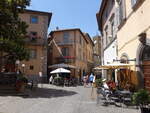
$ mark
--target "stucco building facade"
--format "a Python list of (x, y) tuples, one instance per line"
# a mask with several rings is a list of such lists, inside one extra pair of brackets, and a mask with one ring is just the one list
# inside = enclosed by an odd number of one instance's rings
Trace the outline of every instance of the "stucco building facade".
[[(99, 12), (95, 15), (97, 16), (97, 20), (99, 28), (100, 31), (102, 35), (102, 40), (101, 38), (102, 44), (101, 49), (102, 53), (101, 57), (102, 61), (102, 65), (106, 65), (111, 63), (115, 60), (117, 59), (117, 33), (116, 35), (117, 31), (117, 24), (116, 17), (117, 19), (116, 10), (116, 0), (103, 0), (101, 4), (101, 6)], [(109, 70), (102, 70), (103, 76), (103, 78), (107, 78), (108, 80), (112, 79), (112, 76), (110, 75), (113, 75), (113, 79), (115, 80), (115, 74), (114, 76), (115, 72), (113, 71), (109, 72)]]
[[(60, 29), (53, 31), (50, 34), (50, 38), (52, 38), (50, 42), (48, 43), (52, 43), (49, 46), (50, 49), (49, 50), (48, 59), (53, 59), (51, 60), (52, 62), (48, 64), (50, 65), (59, 64), (61, 63), (68, 64), (76, 67), (74, 68), (70, 68), (71, 72), (71, 76), (77, 77), (77, 78), (81, 79), (84, 74), (92, 72), (91, 71), (91, 69), (93, 65), (93, 43), (89, 35), (84, 33), (79, 29), (70, 29), (58, 30)], [(49, 68), (49, 70), (52, 70), (52, 68)], [(53, 39), (53, 43), (52, 41)]]
[(96, 36), (94, 36), (93, 39), (94, 46), (93, 51), (94, 63), (94, 67), (101, 65), (101, 41), (102, 41), (100, 36), (98, 35)]
[[(130, 71), (124, 70), (126, 69), (123, 70), (125, 75), (130, 75), (128, 76), (121, 75), (122, 79), (126, 80), (125, 84), (129, 83), (136, 88), (146, 87), (145, 88), (149, 90), (150, 90), (150, 65), (149, 67), (150, 61), (150, 40), (149, 36), (150, 32), (150, 21), (149, 23), (150, 13), (149, 14), (150, 1), (148, 0), (114, 0), (115, 4), (116, 25), (115, 30), (116, 28), (117, 50), (117, 57), (116, 61), (118, 61), (122, 63), (126, 63), (132, 65), (130, 68)], [(105, 20), (104, 22), (103, 15), (102, 17), (98, 17), (99, 23), (99, 27), (103, 34), (104, 29), (103, 29), (106, 22)], [(105, 10), (108, 0), (103, 0), (100, 12), (100, 15)], [(112, 52), (112, 51), (113, 50), (109, 51)]]
[[(26, 22), (28, 26), (27, 31), (27, 38), (23, 40), (25, 40), (25, 46), (29, 49), (30, 57), (28, 61), (24, 61), (20, 62), (19, 66), (21, 71), (24, 71), (29, 78), (29, 79), (33, 79), (38, 80), (39, 76), (39, 73), (41, 73), (43, 78), (46, 79), (47, 75), (47, 33), (51, 18), (52, 14), (52, 13), (37, 11), (30, 10), (26, 10), (25, 12), (19, 15), (22, 21)], [(22, 65), (23, 64), (25, 65)]]
[(122, 6), (124, 10), (117, 13), (125, 15), (123, 19), (120, 19), (120, 25), (118, 26), (119, 28), (117, 35), (118, 37), (118, 55), (119, 59), (123, 59), (128, 61), (129, 64), (133, 64), (135, 66), (131, 69), (133, 70), (132, 79), (133, 80), (135, 85), (143, 87), (143, 86), (150, 90), (150, 74), (149, 72), (150, 68), (149, 64), (150, 58), (150, 43), (149, 38), (150, 28), (150, 24), (149, 20), (150, 16), (149, 9), (150, 5), (150, 1), (148, 0), (129, 0), (131, 1), (124, 0), (120, 0), (125, 3)]

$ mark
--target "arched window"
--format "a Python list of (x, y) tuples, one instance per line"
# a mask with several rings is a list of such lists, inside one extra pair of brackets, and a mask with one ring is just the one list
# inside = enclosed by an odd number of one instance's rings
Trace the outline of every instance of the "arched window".
[(128, 59), (129, 59), (127, 54), (125, 52), (121, 57), (121, 59), (120, 63), (124, 63), (128, 64), (129, 63)]

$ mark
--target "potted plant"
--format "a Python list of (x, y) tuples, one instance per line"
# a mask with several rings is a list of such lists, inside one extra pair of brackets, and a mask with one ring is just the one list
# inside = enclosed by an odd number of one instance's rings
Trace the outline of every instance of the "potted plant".
[(100, 88), (102, 85), (102, 79), (96, 79), (95, 82), (97, 88)]
[(25, 87), (28, 82), (28, 79), (24, 76), (22, 74), (18, 74), (20, 75), (17, 75), (16, 88), (17, 91), (20, 92), (24, 92)]
[(142, 113), (150, 113), (150, 109), (148, 105), (150, 104), (150, 97), (149, 92), (145, 89), (140, 89), (139, 91), (134, 93), (132, 97), (133, 104), (140, 106), (141, 112)]

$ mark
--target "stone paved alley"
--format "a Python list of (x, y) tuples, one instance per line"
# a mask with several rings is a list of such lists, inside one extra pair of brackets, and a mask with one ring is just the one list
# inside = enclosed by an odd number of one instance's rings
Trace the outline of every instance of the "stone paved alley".
[(84, 88), (83, 86), (73, 87), (58, 87), (44, 84), (41, 89), (40, 87), (35, 91), (29, 92), (30, 94), (31, 95), (27, 97), (9, 96), (0, 96), (0, 113), (139, 113), (139, 110), (131, 108), (121, 107), (117, 107), (113, 105), (105, 106), (100, 105), (102, 104), (97, 105), (96, 102), (95, 97), (96, 97), (94, 93), (92, 97), (91, 94), (91, 88)]

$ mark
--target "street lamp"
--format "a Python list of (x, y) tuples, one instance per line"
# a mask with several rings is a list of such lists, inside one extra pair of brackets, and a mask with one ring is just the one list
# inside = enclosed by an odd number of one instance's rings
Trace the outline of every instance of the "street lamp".
[(20, 60), (16, 60), (15, 64), (18, 65), (20, 64)]
[(22, 64), (23, 72), (24, 73), (25, 72), (24, 67), (25, 69), (25, 64)]
[(20, 60), (16, 60), (15, 65), (16, 63), (16, 70), (17, 72), (20, 62)]

